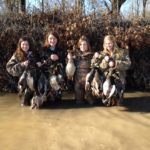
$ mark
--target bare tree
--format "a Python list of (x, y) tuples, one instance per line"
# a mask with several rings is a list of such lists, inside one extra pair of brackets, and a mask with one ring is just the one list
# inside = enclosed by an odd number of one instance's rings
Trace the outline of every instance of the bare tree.
[(41, 3), (42, 12), (44, 13), (44, 0), (42, 0)]
[(136, 0), (136, 16), (139, 16), (139, 11), (140, 5), (139, 0)]
[(18, 12), (16, 13), (21, 12), (25, 12), (26, 10), (26, 0), (4, 0), (4, 2), (9, 13), (10, 12)]
[(85, 0), (75, 0), (75, 7), (77, 11), (79, 14), (83, 14), (84, 10), (84, 8)]
[(143, 0), (143, 11), (142, 15), (145, 19), (146, 13), (146, 5), (148, 0)]
[(66, 5), (66, 0), (61, 0), (62, 4), (62, 11), (65, 12), (65, 8), (66, 6), (65, 3)]
[(21, 12), (26, 12), (26, 0), (21, 0), (20, 5), (19, 7)]
[(109, 14), (110, 14), (114, 17), (115, 17), (119, 16), (120, 12), (120, 9), (122, 5), (123, 5), (126, 0), (109, 0), (111, 3), (111, 9), (109, 6), (106, 0), (103, 0), (105, 5), (107, 9)]

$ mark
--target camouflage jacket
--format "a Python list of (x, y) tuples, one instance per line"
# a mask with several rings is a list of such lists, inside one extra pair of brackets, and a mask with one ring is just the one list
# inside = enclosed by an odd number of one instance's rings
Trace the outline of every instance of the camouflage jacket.
[(14, 53), (10, 60), (7, 62), (6, 67), (7, 72), (11, 75), (16, 77), (20, 77), (23, 72), (25, 69), (25, 67), (21, 65), (21, 61), (17, 58), (15, 53)]
[(76, 68), (78, 69), (76, 70), (81, 69), (90, 69), (91, 60), (93, 55), (93, 53), (89, 52), (85, 53), (81, 53), (75, 56), (75, 60), (74, 58)]
[(120, 49), (115, 49), (115, 51), (111, 54), (110, 55), (109, 51), (103, 51), (99, 53), (99, 57), (95, 59), (93, 56), (92, 61), (92, 66), (98, 67), (99, 68), (104, 69), (108, 67), (108, 63), (105, 61), (103, 61), (104, 57), (107, 56), (108, 56), (114, 60), (116, 64), (115, 69), (120, 70), (126, 70), (130, 67), (131, 63), (130, 59), (127, 52), (123, 49), (122, 49), (118, 48)]
[(130, 67), (131, 63), (128, 53), (126, 50), (119, 48), (117, 49), (115, 49), (113, 53), (111, 53), (108, 51), (106, 51), (104, 50), (99, 53), (99, 57), (98, 58), (94, 58), (93, 56), (91, 63), (92, 61), (91, 66), (92, 68), (95, 67), (99, 68), (105, 72), (107, 72), (109, 69), (108, 64), (109, 63), (104, 60), (105, 55), (106, 56), (109, 56), (113, 61), (114, 59), (115, 64), (115, 68), (114, 69), (118, 71), (120, 76), (122, 77), (120, 78), (124, 78), (125, 76), (125, 71)]
[(13, 54), (13, 55), (6, 65), (6, 68), (7, 72), (13, 76), (20, 77), (25, 69), (31, 69), (37, 67), (37, 64), (36, 64), (39, 57), (37, 57), (39, 56), (34, 54), (33, 56), (33, 53), (30, 51), (27, 55), (25, 60), (23, 61), (28, 60), (29, 62), (27, 67), (26, 67), (20, 64), (23, 62), (16, 56), (16, 53)]
[(74, 60), (76, 68), (75, 75), (75, 83), (80, 83), (84, 84), (85, 82), (86, 77), (87, 73), (91, 72), (90, 71), (90, 67), (91, 61), (93, 54), (94, 53), (88, 52), (84, 53), (79, 53), (76, 55)]

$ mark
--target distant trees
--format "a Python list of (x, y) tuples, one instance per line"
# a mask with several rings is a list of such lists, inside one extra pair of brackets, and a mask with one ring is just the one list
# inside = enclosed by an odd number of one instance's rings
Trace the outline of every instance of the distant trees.
[(132, 6), (131, 10), (132, 9), (131, 15), (133, 16), (140, 17), (142, 16), (144, 19), (147, 15), (148, 17), (148, 9), (145, 9), (150, 6), (150, 3), (147, 2), (150, 2), (150, 0), (136, 0), (131, 2), (133, 3), (131, 4)]
[[(34, 2), (38, 3), (38, 6), (34, 6), (34, 10), (39, 10), (37, 11), (45, 12), (49, 10), (54, 10), (54, 9), (62, 11), (64, 13), (69, 11), (67, 10), (74, 10), (74, 13), (81, 15), (85, 14), (85, 12), (92, 12), (92, 10), (99, 10), (99, 13), (102, 13), (107, 11), (107, 14), (113, 18), (117, 19), (119, 15), (120, 17), (120, 10), (124, 3), (130, 3), (130, 5), (127, 4), (126, 6), (131, 8), (129, 11), (128, 15), (133, 16), (140, 16), (142, 15), (144, 17), (148, 16), (148, 9), (146, 9), (149, 4), (150, 0), (131, 0), (133, 1), (125, 0), (70, 0), (72, 1), (64, 0), (35, 0)], [(28, 0), (1, 0), (0, 3), (4, 2), (8, 12), (24, 13), (28, 7), (26, 6), (26, 2), (28, 2)], [(32, 8), (32, 6), (29, 6), (29, 8)], [(101, 11), (100, 9), (97, 9), (101, 7)], [(37, 9), (35, 8), (38, 7)], [(88, 8), (89, 10), (86, 9)]]
[(110, 0), (111, 4), (111, 8), (109, 5), (106, 0), (104, 0), (104, 3), (108, 11), (109, 12), (107, 13), (112, 15), (112, 17), (116, 17), (119, 16), (120, 12), (120, 9), (123, 4), (126, 0)]
[(84, 8), (85, 0), (75, 0), (75, 7), (78, 13), (81, 14), (84, 12)]
[(26, 0), (4, 0), (4, 2), (6, 6), (8, 12), (17, 12), (18, 13), (27, 11), (26, 10)]

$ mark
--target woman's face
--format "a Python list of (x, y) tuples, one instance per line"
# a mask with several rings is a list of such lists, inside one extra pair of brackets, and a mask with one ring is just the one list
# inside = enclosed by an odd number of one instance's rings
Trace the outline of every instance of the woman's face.
[(29, 48), (29, 42), (27, 41), (22, 41), (21, 44), (21, 48), (26, 54), (28, 52)]
[(54, 35), (50, 34), (48, 37), (48, 42), (50, 46), (51, 47), (55, 48), (58, 40), (57, 39)]
[(80, 49), (83, 53), (84, 52), (88, 50), (88, 45), (86, 41), (81, 41), (80, 45)]
[(114, 46), (113, 42), (111, 40), (107, 40), (106, 38), (105, 43), (105, 48), (111, 51), (113, 50)]

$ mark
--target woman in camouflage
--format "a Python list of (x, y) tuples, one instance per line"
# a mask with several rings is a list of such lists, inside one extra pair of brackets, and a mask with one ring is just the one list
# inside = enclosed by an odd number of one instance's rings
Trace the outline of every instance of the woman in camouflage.
[(87, 100), (89, 104), (93, 104), (94, 102), (94, 100), (90, 91), (85, 91), (85, 81), (87, 73), (90, 71), (90, 67), (91, 61), (93, 54), (91, 51), (91, 49), (90, 44), (88, 40), (85, 36), (81, 36), (81, 37), (78, 42), (78, 46), (79, 50), (75, 55), (75, 56), (72, 56), (70, 53), (67, 56), (68, 59), (72, 59), (74, 57), (73, 61), (74, 60), (76, 68), (76, 69), (74, 77), (75, 87), (74, 85), (75, 95), (75, 99), (78, 105), (84, 103), (85, 98)]
[[(112, 35), (108, 35), (104, 37), (104, 41), (103, 46), (104, 49), (100, 53), (96, 52), (93, 57), (92, 59), (92, 63), (91, 65), (93, 69), (91, 70), (90, 75), (86, 82), (86, 88), (89, 88), (90, 83), (94, 75), (95, 71), (96, 68), (103, 72), (104, 72), (105, 76), (107, 76), (108, 72), (111, 70), (115, 70), (122, 84), (122, 90), (124, 93), (125, 87), (125, 83), (126, 83), (125, 79), (126, 75), (126, 70), (130, 67), (131, 63), (130, 59), (128, 55), (128, 51), (123, 49), (119, 48), (116, 42), (116, 40), (114, 36)], [(121, 103), (121, 99), (119, 102)]]
[[(27, 67), (29, 62), (28, 57), (30, 57), (32, 55), (33, 49), (33, 43), (29, 37), (25, 36), (21, 38), (20, 38), (18, 43), (17, 48), (13, 55), (10, 59), (6, 65), (6, 69), (10, 75), (11, 75), (18, 78), (19, 79), (22, 74)], [(25, 90), (24, 96), (21, 101), (21, 106), (29, 105), (30, 103), (30, 99), (32, 98), (32, 94), (34, 94), (28, 89), (29, 90)]]

